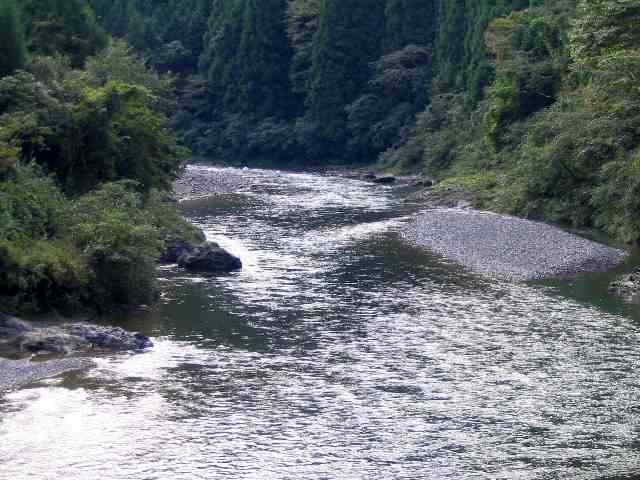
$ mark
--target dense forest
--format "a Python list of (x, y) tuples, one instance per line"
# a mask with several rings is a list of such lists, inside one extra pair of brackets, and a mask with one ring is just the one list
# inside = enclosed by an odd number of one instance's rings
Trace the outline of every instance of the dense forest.
[(192, 0), (186, 1), (90, 0), (102, 24), (111, 34), (123, 36), (147, 56), (154, 67), (180, 75), (181, 103), (174, 122), (194, 154), (230, 163), (307, 165), (333, 163), (377, 163), (380, 167), (400, 172), (411, 171), (477, 191), (480, 207), (581, 227), (602, 229), (623, 242), (637, 242), (640, 237), (638, 163), (638, 77), (640, 73), (639, 0)]
[[(128, 289), (144, 294), (134, 299), (120, 290), (122, 274), (138, 286), (143, 264), (149, 271), (165, 237), (178, 234), (165, 222), (168, 206), (160, 201), (189, 154), (234, 164), (275, 164), (299, 167), (322, 164), (374, 164), (389, 171), (421, 173), (445, 185), (458, 185), (477, 193), (479, 207), (580, 227), (602, 229), (619, 240), (636, 243), (640, 238), (640, 29), (640, 0), (22, 0), (0, 0), (0, 229), (0, 297), (7, 299), (21, 291), (38, 308), (59, 307), (61, 297), (73, 303), (99, 298), (98, 304), (137, 303), (150, 295), (151, 288)], [(180, 223), (181, 234), (189, 234), (187, 225)]]

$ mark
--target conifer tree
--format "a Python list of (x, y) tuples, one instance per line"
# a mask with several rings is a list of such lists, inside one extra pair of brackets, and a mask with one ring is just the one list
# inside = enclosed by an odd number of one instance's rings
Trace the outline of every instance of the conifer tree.
[(318, 126), (317, 132), (321, 142), (326, 144), (329, 150), (342, 145), (345, 139), (346, 117), (345, 107), (354, 100), (369, 77), (369, 63), (379, 56), (384, 14), (384, 0), (324, 0), (320, 14), (320, 25), (314, 43), (312, 74), (310, 89), (307, 99), (308, 119)]
[(0, 76), (4, 76), (10, 74), (17, 69), (23, 67), (26, 59), (26, 49), (24, 33), (21, 24), (18, 11), (15, 0), (0, 0)]
[(212, 15), (212, 19), (207, 37), (209, 44), (203, 56), (202, 65), (206, 66), (210, 90), (215, 96), (223, 100), (224, 107), (228, 112), (252, 114), (258, 117), (277, 116), (286, 116), (290, 108), (290, 90), (288, 74), (292, 53), (288, 43), (285, 20), (286, 0), (236, 0), (232, 2), (221, 2), (213, 9), (219, 9), (220, 16)]
[(385, 29), (384, 48), (386, 52), (401, 49), (408, 45), (432, 45), (437, 26), (437, 10), (436, 0), (388, 0), (385, 11)]
[(237, 82), (239, 91), (237, 108), (241, 111), (255, 113), (258, 117), (277, 116), (286, 116), (290, 102), (289, 67), (292, 55), (292, 51), (289, 44), (285, 25), (287, 0), (245, 0), (246, 4), (242, 21), (242, 33), (236, 59), (238, 75)]

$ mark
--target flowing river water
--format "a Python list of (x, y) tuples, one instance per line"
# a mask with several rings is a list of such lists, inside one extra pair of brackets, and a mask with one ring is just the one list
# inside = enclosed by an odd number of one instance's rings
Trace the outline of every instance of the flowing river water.
[(0, 479), (196, 480), (527, 479), (623, 479), (640, 472), (640, 322), (635, 307), (605, 296), (606, 275), (584, 276), (576, 280), (529, 284), (482, 278), (410, 244), (402, 235), (418, 206), (403, 202), (399, 190), (336, 177), (260, 170), (209, 170), (213, 173), (243, 176), (237, 192), (185, 203), (185, 211), (214, 240), (244, 260), (242, 272), (209, 278), (186, 274), (175, 267), (162, 268), (162, 303), (155, 309), (109, 321), (153, 335), (156, 346), (150, 353), (98, 357), (98, 368), (43, 381), (0, 397)]

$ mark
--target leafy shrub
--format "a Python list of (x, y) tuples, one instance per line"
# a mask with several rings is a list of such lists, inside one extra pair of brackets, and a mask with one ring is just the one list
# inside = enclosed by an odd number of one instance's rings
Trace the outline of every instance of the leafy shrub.
[(87, 303), (87, 289), (91, 276), (90, 269), (80, 254), (69, 242), (46, 240), (27, 240), (12, 242), (0, 239), (0, 310), (15, 312), (40, 312), (54, 309), (69, 313), (76, 311)]
[(43, 176), (37, 166), (18, 167), (14, 172), (12, 178), (0, 183), (0, 240), (15, 241), (23, 241), (27, 239), (44, 240), (50, 239), (62, 234), (65, 228), (65, 218), (69, 204), (51, 178)]
[(72, 221), (71, 234), (74, 242), (86, 258), (95, 275), (89, 287), (95, 303), (101, 311), (119, 305), (150, 304), (154, 299), (155, 291), (155, 262), (161, 252), (163, 245), (159, 229), (153, 224), (153, 220), (143, 208), (142, 198), (135, 190), (136, 185), (130, 182), (123, 181), (104, 184), (99, 189), (78, 199), (73, 205), (71, 215)]

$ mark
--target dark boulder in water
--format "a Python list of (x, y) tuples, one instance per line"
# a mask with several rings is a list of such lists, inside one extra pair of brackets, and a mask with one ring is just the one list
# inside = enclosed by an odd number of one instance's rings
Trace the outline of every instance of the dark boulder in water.
[(45, 353), (67, 354), (73, 351), (89, 346), (83, 339), (62, 332), (57, 329), (38, 329), (23, 334), (12, 340), (10, 344), (21, 352), (36, 353)]
[(392, 184), (396, 182), (396, 177), (390, 176), (386, 176), (382, 177), (374, 178), (373, 182), (377, 184), (386, 185)]
[(197, 247), (192, 252), (186, 252), (179, 258), (178, 262), (179, 266), (193, 272), (214, 273), (226, 273), (242, 269), (242, 263), (240, 259), (219, 246), (216, 242), (207, 242), (204, 245)]

